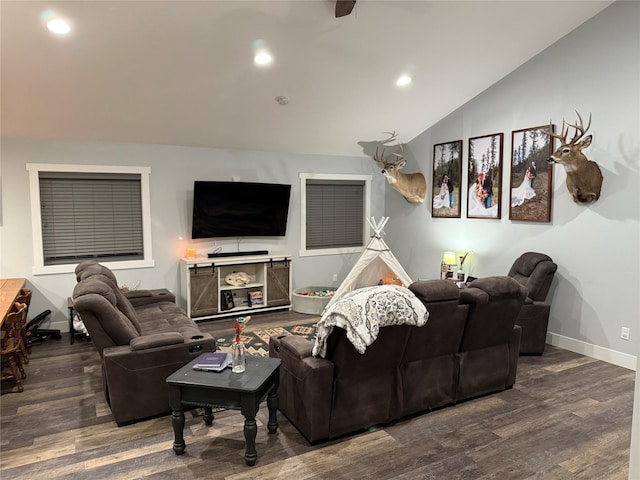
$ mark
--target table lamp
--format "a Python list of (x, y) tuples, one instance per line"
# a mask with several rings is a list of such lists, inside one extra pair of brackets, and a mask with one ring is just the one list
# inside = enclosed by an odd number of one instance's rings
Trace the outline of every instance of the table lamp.
[(450, 266), (457, 265), (457, 261), (455, 253), (449, 251), (444, 253), (442, 265), (442, 270), (445, 274), (445, 278), (453, 278), (453, 272)]

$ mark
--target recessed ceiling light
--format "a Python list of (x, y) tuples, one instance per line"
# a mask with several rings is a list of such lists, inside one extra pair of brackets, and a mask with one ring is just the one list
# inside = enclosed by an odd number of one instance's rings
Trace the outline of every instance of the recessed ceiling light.
[(254, 58), (254, 62), (259, 65), (264, 65), (269, 64), (273, 61), (271, 54), (265, 50), (264, 50), (257, 52)]
[(399, 77), (396, 82), (396, 85), (401, 87), (406, 86), (410, 84), (412, 80), (411, 76), (404, 74)]
[(70, 32), (71, 28), (68, 22), (64, 20), (60, 19), (53, 19), (47, 22), (47, 28), (52, 32), (58, 34), (66, 34)]

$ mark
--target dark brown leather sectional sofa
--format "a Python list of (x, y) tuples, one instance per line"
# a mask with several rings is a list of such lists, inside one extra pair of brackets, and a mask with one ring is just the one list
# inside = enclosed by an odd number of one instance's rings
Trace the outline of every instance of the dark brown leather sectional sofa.
[(73, 307), (79, 313), (102, 360), (102, 372), (104, 393), (116, 423), (120, 426), (146, 418), (170, 412), (166, 377), (202, 353), (216, 350), (216, 340), (209, 334), (201, 332), (198, 327), (175, 302), (173, 294), (166, 289), (122, 292), (118, 287), (115, 275), (106, 267), (95, 262), (82, 262), (76, 269), (77, 283), (73, 292)]
[(279, 408), (310, 442), (324, 441), (421, 412), (512, 387), (516, 378), (521, 330), (515, 321), (526, 297), (526, 289), (513, 279), (506, 277), (490, 277), (476, 280), (467, 288), (460, 290), (448, 280), (433, 280), (414, 283), (409, 287), (427, 307), (429, 319), (424, 327), (401, 325), (383, 327), (374, 343), (362, 354), (358, 353), (345, 335), (345, 331), (336, 327), (328, 339), (326, 358), (318, 358), (311, 355), (313, 343), (298, 336), (271, 337), (270, 356), (281, 358), (279, 397)]

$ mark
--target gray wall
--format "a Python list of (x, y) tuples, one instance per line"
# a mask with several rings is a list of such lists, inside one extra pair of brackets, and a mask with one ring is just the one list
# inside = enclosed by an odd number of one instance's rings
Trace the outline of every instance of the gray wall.
[[(77, 144), (28, 139), (2, 138), (2, 171), (3, 224), (0, 228), (0, 277), (26, 277), (28, 286), (34, 290), (31, 311), (34, 315), (46, 309), (52, 310), (51, 327), (68, 330), (66, 300), (76, 283), (73, 273), (32, 276), (33, 256), (28, 177), (25, 163), (55, 163), (136, 166), (147, 166), (151, 168), (150, 185), (154, 268), (120, 270), (116, 272), (120, 282), (129, 285), (140, 283), (141, 288), (167, 288), (179, 293), (179, 259), (184, 255), (186, 244), (193, 244), (202, 256), (219, 246), (225, 251), (266, 249), (272, 252), (285, 252), (293, 255), (293, 288), (317, 285), (337, 287), (356, 261), (358, 255), (299, 257), (300, 243), (300, 186), (299, 173), (352, 173), (372, 175), (372, 197), (371, 214), (378, 218), (383, 214), (385, 181), (372, 159), (306, 155), (291, 155), (249, 151), (142, 145)], [(212, 241), (190, 239), (193, 180), (230, 180), (236, 175), (243, 181), (291, 183), (292, 191), (286, 239), (241, 239), (238, 246), (236, 239)], [(338, 277), (338, 282), (332, 282), (334, 272)]]
[[(501, 132), (505, 134), (502, 211), (502, 220), (466, 219), (464, 206), (461, 219), (433, 219), (430, 214), (430, 206), (409, 207), (398, 195), (387, 194), (384, 214), (390, 217), (387, 242), (412, 277), (432, 277), (437, 274), (444, 250), (473, 251), (467, 262), (476, 276), (505, 274), (516, 257), (526, 250), (546, 252), (560, 265), (549, 298), (552, 305), (549, 329), (552, 343), (631, 368), (637, 368), (629, 479), (640, 479), (640, 227), (640, 2), (617, 2), (409, 143), (407, 158), (415, 160), (431, 181), (433, 143), (464, 139), (463, 165), (467, 160), (468, 138)], [(554, 166), (552, 222), (540, 224), (509, 221), (509, 170), (512, 130), (548, 124), (550, 118), (557, 126), (565, 118), (573, 123), (575, 108), (587, 115), (592, 112), (593, 143), (586, 151), (587, 157), (598, 162), (604, 176), (602, 196), (596, 204), (587, 207), (574, 204), (567, 193), (563, 168)], [(621, 326), (631, 327), (630, 341), (620, 340)]]
[[(437, 274), (444, 250), (471, 251), (468, 262), (475, 276), (506, 274), (516, 257), (528, 250), (546, 252), (560, 265), (549, 297), (552, 307), (549, 329), (558, 343), (568, 342), (570, 347), (584, 347), (585, 353), (611, 356), (612, 360), (635, 367), (640, 333), (639, 310), (640, 187), (639, 183), (640, 123), (640, 27), (638, 2), (616, 3), (410, 142), (408, 148), (409, 158), (416, 162), (431, 181), (433, 143), (463, 139), (463, 211), (461, 219), (431, 218), (431, 205), (409, 206), (396, 195), (387, 194), (384, 213), (390, 217), (388, 242), (402, 264), (407, 266), (412, 277), (432, 277)], [(553, 175), (552, 219), (550, 223), (513, 222), (509, 220), (509, 174), (512, 130), (548, 124), (550, 119), (559, 126), (563, 118), (575, 122), (575, 108), (586, 117), (592, 112), (593, 143), (585, 152), (588, 157), (598, 162), (605, 178), (600, 201), (588, 206), (574, 204), (566, 189), (564, 168), (556, 164)], [(502, 220), (466, 219), (466, 163), (469, 137), (504, 132)], [(630, 342), (619, 338), (622, 326), (631, 328)]]

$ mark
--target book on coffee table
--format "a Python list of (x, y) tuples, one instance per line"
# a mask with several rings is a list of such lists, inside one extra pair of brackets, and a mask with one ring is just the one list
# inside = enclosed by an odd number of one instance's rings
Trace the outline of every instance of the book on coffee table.
[(221, 371), (231, 364), (232, 359), (231, 354), (222, 352), (212, 352), (203, 354), (194, 365), (193, 368), (197, 370), (214, 371)]

